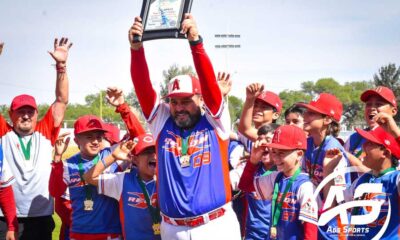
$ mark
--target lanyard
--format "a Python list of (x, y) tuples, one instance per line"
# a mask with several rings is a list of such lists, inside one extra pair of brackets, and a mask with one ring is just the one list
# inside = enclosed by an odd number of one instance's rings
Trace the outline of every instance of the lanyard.
[(309, 173), (311, 181), (313, 179), (316, 166), (314, 165), (316, 165), (321, 152), (321, 150), (325, 142), (326, 138), (326, 135), (323, 140), (319, 146), (318, 149), (317, 153), (314, 159), (311, 159), (314, 161), (310, 161), (310, 171)]
[(32, 141), (32, 136), (29, 140), (26, 146), (25, 145), (21, 137), (19, 135), (18, 137), (21, 147), (22, 150), (25, 158), (25, 160), (30, 160), (31, 145)]
[[(382, 177), (382, 176), (391, 171), (396, 171), (396, 168), (394, 167), (390, 167), (390, 168), (383, 170), (385, 171), (380, 172), (378, 176), (373, 178), (371, 177), (373, 177), (372, 172), (367, 179), (368, 182), (371, 183), (375, 182), (375, 179), (378, 178)], [(361, 211), (362, 207), (355, 207), (354, 209), (353, 207), (352, 215), (359, 215)], [(365, 200), (367, 196), (367, 194), (363, 194), (358, 200)]]
[[(189, 145), (189, 141), (192, 131), (189, 131), (188, 135), (187, 136), (183, 138), (182, 136), (181, 140), (182, 138), (182, 145), (181, 156), (184, 156), (188, 154)], [(181, 132), (183, 136), (183, 132), (181, 130)]]
[(277, 168), (274, 164), (274, 166), (262, 174), (261, 176), (266, 176), (277, 170)]
[(137, 178), (137, 179), (144, 195), (145, 197), (146, 202), (154, 224), (162, 222), (161, 221), (160, 209), (157, 207), (153, 207), (150, 201), (149, 193), (148, 192), (142, 180), (138, 173)]
[(273, 219), (272, 226), (276, 227), (279, 221), (283, 202), (285, 198), (288, 191), (297, 177), (301, 172), (301, 168), (298, 168), (294, 174), (289, 180), (281, 197), (280, 201), (276, 204), (279, 192), (279, 183), (282, 177), (283, 173), (279, 179), (277, 179), (274, 185), (274, 189), (272, 201), (272, 213)]
[[(82, 181), (84, 185), (85, 195), (86, 199), (88, 200), (92, 199), (91, 193), (88, 184), (87, 186), (83, 177), (84, 173), (83, 165), (83, 161), (81, 155), (79, 155), (78, 169), (81, 181)], [(95, 165), (96, 165), (99, 160), (99, 155), (97, 155), (92, 161), (94, 166)]]

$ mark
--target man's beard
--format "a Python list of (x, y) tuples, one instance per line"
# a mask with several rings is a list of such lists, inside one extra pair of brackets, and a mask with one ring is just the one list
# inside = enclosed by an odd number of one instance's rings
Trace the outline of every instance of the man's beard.
[[(195, 114), (191, 114), (187, 111), (176, 112), (175, 115), (176, 116), (173, 116), (175, 123), (178, 127), (185, 129), (189, 129), (193, 127), (199, 120), (201, 116), (201, 114), (200, 107), (197, 112)], [(178, 120), (178, 117), (176, 117), (180, 114), (185, 114), (189, 116), (186, 120)]]

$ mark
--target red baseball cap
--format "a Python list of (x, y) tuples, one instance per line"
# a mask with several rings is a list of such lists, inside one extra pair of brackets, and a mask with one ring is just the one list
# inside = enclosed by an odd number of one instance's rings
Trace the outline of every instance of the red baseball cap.
[(92, 115), (85, 115), (80, 117), (75, 121), (74, 126), (74, 133), (75, 135), (78, 134), (85, 132), (91, 131), (98, 130), (106, 132), (107, 131), (104, 127), (102, 120), (96, 116)]
[(134, 155), (138, 155), (144, 151), (146, 149), (150, 147), (155, 147), (155, 142), (153, 137), (150, 133), (146, 133), (146, 134), (139, 135), (139, 136), (133, 139), (137, 141), (137, 143), (134, 149), (133, 148), (133, 153)]
[(360, 97), (361, 101), (366, 102), (368, 101), (369, 97), (373, 96), (377, 96), (384, 99), (384, 100), (388, 102), (393, 106), (397, 108), (397, 105), (396, 98), (392, 90), (386, 87), (382, 86), (379, 86), (374, 89), (370, 89), (363, 92)]
[(104, 123), (103, 126), (106, 131), (104, 136), (106, 140), (110, 142), (111, 146), (112, 145), (119, 142), (120, 140), (120, 129), (116, 126), (110, 123)]
[(274, 135), (271, 143), (266, 145), (268, 146), (266, 147), (278, 149), (292, 150), (297, 149), (306, 150), (307, 148), (307, 139), (305, 134), (303, 130), (296, 126), (292, 125), (283, 125), (279, 127), (274, 131)]
[(321, 93), (312, 100), (309, 104), (303, 103), (297, 103), (296, 105), (318, 113), (332, 117), (335, 121), (339, 122), (343, 111), (343, 107), (341, 102), (333, 95), (328, 93)]
[(37, 110), (37, 106), (36, 103), (35, 98), (31, 96), (26, 94), (22, 94), (22, 95), (17, 96), (13, 99), (10, 107), (11, 111), (13, 111), (24, 106), (28, 106), (32, 107), (36, 110)]
[(263, 91), (259, 96), (258, 94), (257, 100), (260, 100), (277, 109), (278, 112), (280, 113), (282, 109), (282, 102), (279, 96), (276, 94), (270, 91)]
[(358, 133), (364, 138), (368, 141), (370, 141), (377, 144), (382, 145), (386, 148), (390, 150), (392, 155), (396, 157), (396, 158), (400, 158), (400, 147), (396, 140), (392, 135), (388, 133), (380, 126), (379, 126), (374, 129), (369, 131), (366, 131), (359, 128), (356, 128), (357, 133)]
[(189, 97), (194, 95), (195, 94), (201, 94), (201, 89), (199, 80), (195, 77), (190, 75), (180, 75), (171, 79), (168, 84), (168, 95), (165, 97)]

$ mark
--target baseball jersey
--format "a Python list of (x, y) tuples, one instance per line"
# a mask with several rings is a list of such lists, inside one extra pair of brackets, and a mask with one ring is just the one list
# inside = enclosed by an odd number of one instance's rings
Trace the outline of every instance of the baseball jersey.
[(30, 155), (28, 158), (24, 155), (19, 137), (6, 122), (4, 118), (0, 115), (0, 139), (3, 149), (4, 156), (15, 178), (15, 182), (13, 185), (13, 189), (16, 202), (17, 212), (17, 217), (31, 217), (48, 216), (53, 214), (54, 208), (53, 198), (49, 194), (49, 181), (51, 169), (50, 160), (52, 157), (53, 145), (59, 133), (60, 127), (54, 128), (54, 119), (52, 113), (52, 107), (50, 107), (43, 119), (38, 122), (32, 135), (20, 138), (23, 144), (28, 147), (30, 141)]
[[(387, 224), (386, 229), (379, 239), (400, 239), (400, 229), (399, 225), (400, 219), (400, 210), (399, 206), (400, 200), (399, 196), (400, 194), (400, 171), (396, 170), (392, 170), (379, 177), (372, 176), (371, 172), (361, 175), (358, 179), (354, 181), (351, 187), (345, 191), (345, 201), (352, 201), (356, 188), (364, 183), (371, 183), (382, 184), (382, 193), (370, 193), (361, 199), (359, 200), (380, 200), (385, 202), (381, 206), (380, 212), (375, 221), (366, 225), (347, 226), (357, 229), (353, 231), (353, 235), (347, 234), (349, 235), (348, 239), (371, 239), (377, 236), (378, 232)], [(371, 213), (371, 207), (365, 206), (367, 207), (356, 207), (356, 211), (355, 215), (367, 215)], [(357, 230), (362, 229), (363, 231)]]
[[(248, 212), (246, 222), (246, 235), (245, 240), (265, 240), (269, 239), (270, 218), (271, 210), (271, 199), (262, 199), (257, 192), (252, 192), (250, 193), (246, 193), (246, 196), (248, 204)], [(261, 165), (255, 175), (255, 177), (259, 177), (267, 172)], [(272, 172), (268, 173), (271, 174)]]
[[(331, 136), (326, 136), (325, 140), (322, 146), (319, 147), (314, 145), (313, 138), (309, 137), (307, 140), (307, 149), (302, 164), (303, 171), (309, 173), (311, 180), (316, 187), (322, 181), (323, 177), (323, 164), (325, 152), (330, 149), (336, 148), (340, 150), (343, 156), (334, 170), (346, 167), (350, 165), (346, 155), (346, 152), (343, 147), (335, 137)], [(351, 182), (351, 177), (349, 173), (340, 175), (334, 179), (335, 185), (338, 186), (350, 186)]]
[[(153, 222), (143, 193), (139, 183), (137, 170), (133, 168), (130, 173), (103, 174), (99, 176), (98, 192), (105, 195), (113, 198), (119, 201), (120, 212), (120, 216), (124, 238), (127, 240), (146, 240), (161, 239), (159, 235), (154, 235), (152, 226)], [(156, 181), (152, 180), (147, 182), (143, 181), (149, 196), (152, 206), (156, 208), (157, 204)]]
[[(317, 199), (313, 199), (314, 187), (309, 178), (308, 174), (304, 173), (300, 173), (290, 187), (283, 201), (281, 213), (276, 227), (277, 229), (277, 239), (304, 239), (304, 230), (302, 221), (308, 222), (317, 225), (318, 211)], [(272, 199), (275, 183), (279, 183), (279, 193), (276, 201), (279, 202), (285, 189), (287, 184), (289, 183), (290, 177), (285, 177), (282, 172), (274, 172), (265, 176), (261, 176), (254, 179), (254, 184), (257, 194), (259, 194), (262, 199)], [(272, 214), (270, 214), (270, 222), (272, 222)]]
[(362, 146), (366, 141), (363, 137), (356, 132), (352, 134), (351, 134), (344, 146), (345, 149), (352, 154), (358, 158), (361, 159), (365, 156), (365, 152), (363, 151)]
[[(113, 199), (103, 195), (98, 194), (96, 187), (88, 184), (84, 185), (84, 183), (81, 179), (79, 171), (79, 163), (81, 160), (81, 155), (79, 153), (66, 160), (64, 167), (63, 178), (68, 187), (69, 191), (72, 209), (71, 233), (92, 234), (101, 234), (105, 233), (112, 234), (121, 234), (121, 227), (119, 217), (119, 213), (118, 202)], [(93, 202), (93, 211), (84, 211), (84, 201), (86, 197), (87, 190)], [(86, 172), (94, 166), (93, 160), (82, 159), (82, 167), (84, 172)], [(100, 151), (99, 156), (100, 160), (103, 159), (111, 153), (110, 148), (106, 148)]]

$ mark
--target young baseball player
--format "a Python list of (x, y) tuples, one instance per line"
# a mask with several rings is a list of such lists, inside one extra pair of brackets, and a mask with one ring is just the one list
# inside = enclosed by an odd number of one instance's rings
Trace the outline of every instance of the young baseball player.
[[(257, 129), (263, 125), (271, 123), (275, 123), (279, 117), (282, 109), (282, 102), (278, 95), (272, 92), (268, 91), (264, 91), (264, 86), (259, 83), (253, 83), (246, 87), (246, 100), (243, 106), (242, 114), (240, 119), (239, 128), (239, 132), (243, 134), (245, 137), (251, 141), (256, 141), (258, 137), (257, 134)], [(251, 147), (247, 148), (250, 152)]]
[[(400, 229), (399, 225), (400, 217), (399, 213), (400, 189), (400, 171), (396, 170), (400, 156), (400, 148), (393, 136), (385, 131), (383, 127), (379, 126), (369, 131), (360, 129), (356, 129), (357, 133), (365, 140), (363, 147), (365, 154), (363, 164), (372, 171), (365, 173), (355, 180), (350, 188), (345, 191), (345, 201), (360, 200), (368, 200), (381, 203), (379, 214), (367, 224), (361, 225), (352, 225), (347, 228), (348, 239), (398, 239), (400, 235)], [(373, 207), (367, 206), (361, 206), (352, 208), (351, 215), (368, 216), (375, 212)], [(363, 190), (372, 191), (359, 196), (355, 196), (363, 184), (371, 184)], [(326, 171), (329, 172), (333, 170), (327, 166)], [(334, 155), (331, 160), (336, 158)], [(339, 151), (336, 155), (340, 155)]]
[(15, 181), (7, 161), (3, 155), (2, 147), (0, 144), (0, 208), (4, 215), (4, 219), (7, 229), (6, 235), (1, 237), (3, 238), (1, 239), (12, 240), (18, 239), (18, 223), (16, 213), (16, 206), (12, 186), (11, 186)]
[[(112, 154), (105, 158), (105, 165), (99, 163), (85, 174), (84, 177), (87, 182), (98, 187), (98, 192), (115, 199), (120, 202), (120, 216), (124, 238), (128, 240), (149, 240), (160, 239), (160, 221), (161, 223), (160, 211), (157, 204), (157, 199), (155, 175), (156, 162), (155, 145), (153, 138), (150, 134), (144, 134), (134, 139), (136, 142), (129, 141), (122, 143), (114, 150)], [(133, 154), (133, 160), (137, 167), (128, 172), (111, 174), (101, 174), (107, 167), (112, 164), (118, 159), (122, 159), (131, 160), (130, 155), (131, 151)]]
[[(254, 149), (248, 165), (247, 163), (243, 177), (246, 173), (246, 183), (243, 184), (248, 190), (255, 189), (261, 198), (271, 200), (271, 206), (269, 239), (317, 239), (317, 219), (318, 211), (317, 200), (313, 198), (314, 187), (309, 178), (308, 174), (301, 172), (301, 163), (304, 153), (307, 148), (307, 142), (305, 134), (302, 129), (295, 126), (285, 125), (276, 129), (271, 143), (265, 144), (261, 141), (257, 141), (254, 145)], [(271, 174), (254, 178), (254, 174), (257, 170), (259, 160), (267, 148), (270, 153), (270, 157), (273, 159), (278, 171), (271, 173)]]
[[(386, 87), (382, 86), (378, 86), (377, 88), (364, 91), (361, 95), (361, 101), (365, 102), (364, 114), (364, 118), (369, 127), (364, 130), (369, 130), (373, 129), (381, 124), (386, 125), (385, 123), (393, 123), (388, 125), (390, 127), (386, 129), (389, 133), (392, 133), (397, 139), (400, 135), (396, 129), (398, 129), (393, 119), (393, 118), (397, 113), (397, 105), (396, 98), (392, 90)], [(361, 159), (366, 155), (363, 151), (362, 146), (365, 141), (357, 132), (354, 132), (345, 143), (345, 149), (350, 153), (357, 158)], [(395, 129), (392, 132), (391, 129)]]
[(286, 109), (284, 113), (285, 120), (285, 124), (288, 125), (294, 125), (302, 129), (303, 129), (304, 121), (304, 109), (298, 106), (294, 105), (293, 105)]
[[(153, 88), (150, 79), (144, 52), (143, 44), (133, 42), (135, 35), (143, 35), (143, 28), (140, 17), (135, 17), (135, 22), (129, 32), (132, 59), (131, 66), (131, 74), (136, 93), (145, 117), (156, 142), (157, 164), (157, 180), (160, 187), (157, 191), (162, 218), (161, 229), (161, 238), (166, 239), (240, 239), (240, 230), (238, 222), (231, 206), (231, 188), (229, 178), (228, 148), (230, 129), (230, 121), (228, 109), (223, 103), (223, 97), (218, 85), (212, 65), (206, 53), (194, 19), (191, 14), (186, 14), (182, 26), (182, 32), (187, 34), (198, 78), (187, 75), (182, 75), (172, 78), (168, 85), (168, 93), (169, 103), (162, 102)], [(204, 105), (206, 110), (202, 111)]]
[[(297, 105), (306, 109), (304, 116), (304, 131), (308, 132), (307, 149), (303, 161), (303, 170), (309, 174), (311, 182), (317, 187), (323, 179), (323, 163), (325, 152), (331, 149), (338, 149), (342, 152), (342, 156), (335, 169), (338, 170), (345, 167), (350, 166), (347, 156), (343, 147), (339, 141), (336, 138), (340, 130), (340, 126), (339, 123), (343, 109), (342, 104), (335, 96), (327, 93), (322, 93), (307, 104), (305, 103), (299, 103)], [(332, 239), (336, 239), (343, 236), (333, 235), (325, 231), (330, 227), (328, 226), (335, 227), (337, 226), (342, 227), (337, 219), (334, 219), (325, 226), (320, 226), (319, 229), (320, 238)], [(349, 173), (337, 175), (334, 181), (336, 186), (350, 186), (351, 182), (351, 176)], [(322, 200), (324, 201), (326, 196), (324, 195), (329, 189), (325, 188), (321, 195)]]
[(86, 115), (77, 119), (74, 125), (74, 129), (75, 141), (81, 151), (67, 160), (64, 168), (61, 158), (67, 147), (66, 142), (61, 142), (55, 146), (55, 153), (52, 172), (50, 178), (49, 189), (52, 196), (57, 197), (62, 195), (68, 186), (72, 208), (72, 216), (70, 234), (70, 239), (95, 240), (120, 239), (121, 235), (121, 227), (119, 219), (118, 202), (111, 198), (98, 194), (96, 188), (86, 183), (83, 177), (84, 173), (94, 166), (98, 161), (103, 162), (105, 157), (111, 153), (110, 148), (101, 149), (101, 145), (104, 135), (105, 130), (102, 122), (98, 117), (91, 115)]
[[(248, 209), (246, 221), (246, 226), (245, 239), (251, 240), (255, 240), (257, 239), (261, 240), (265, 239), (269, 239), (270, 217), (271, 200), (262, 199), (255, 191), (251, 192), (246, 192), (246, 197), (248, 204)], [(269, 153), (266, 148), (259, 159), (258, 169), (255, 173), (255, 177), (268, 175), (276, 171), (276, 167), (270, 157)], [(258, 141), (265, 144), (270, 143), (273, 137), (274, 131), (279, 125), (271, 124), (261, 126), (258, 130)], [(247, 180), (242, 178), (239, 184), (239, 188), (241, 188), (242, 181), (246, 182)], [(247, 177), (242, 175), (243, 178)], [(252, 164), (248, 162), (247, 164)]]

